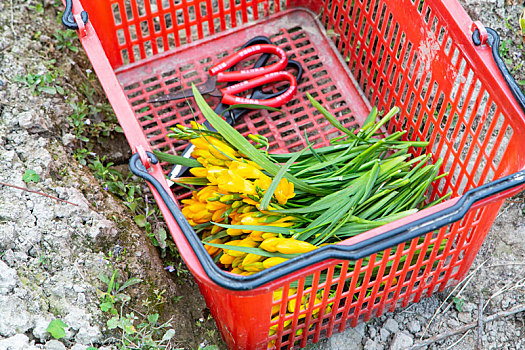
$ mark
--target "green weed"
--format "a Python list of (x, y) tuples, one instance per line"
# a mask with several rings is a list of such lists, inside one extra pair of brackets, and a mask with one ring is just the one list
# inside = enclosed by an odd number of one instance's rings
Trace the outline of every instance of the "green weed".
[(121, 283), (116, 265), (120, 258), (111, 256), (105, 258), (109, 262), (110, 268), (110, 276), (100, 275), (99, 278), (104, 284), (104, 290), (97, 290), (100, 300), (100, 309), (110, 315), (106, 324), (109, 330), (118, 330), (121, 336), (118, 340), (120, 349), (138, 349), (142, 350), (155, 349), (166, 349), (170, 347), (172, 339), (175, 335), (175, 331), (171, 326), (171, 320), (164, 323), (159, 323), (159, 314), (153, 311), (165, 302), (164, 291), (155, 290), (153, 295), (144, 301), (142, 304), (147, 310), (144, 314), (135, 311), (129, 312), (125, 312), (126, 306), (131, 299), (129, 295), (125, 293), (126, 289), (136, 284), (142, 283), (142, 280), (132, 277)]

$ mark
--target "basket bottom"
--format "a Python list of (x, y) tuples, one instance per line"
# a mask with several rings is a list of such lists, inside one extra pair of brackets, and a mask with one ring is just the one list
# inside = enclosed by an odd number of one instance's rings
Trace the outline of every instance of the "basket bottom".
[[(370, 108), (343, 59), (312, 12), (304, 9), (291, 9), (260, 21), (231, 30), (119, 69), (116, 73), (134, 109), (136, 116), (153, 148), (166, 152), (175, 153), (185, 148), (184, 143), (168, 138), (169, 129), (179, 123), (186, 124), (195, 118), (202, 122), (202, 117), (195, 112), (196, 107), (193, 101), (172, 101), (154, 104), (148, 103), (149, 97), (156, 97), (204, 82), (208, 77), (207, 71), (217, 61), (233, 52), (251, 38), (258, 35), (265, 35), (286, 51), (289, 58), (300, 62), (304, 70), (303, 78), (298, 83), (298, 92), (289, 103), (281, 108), (282, 113), (256, 109), (237, 121), (235, 128), (244, 134), (255, 133), (266, 136), (270, 142), (270, 151), (296, 151), (307, 145), (305, 134), (309, 142), (320, 146), (325, 145), (339, 132), (308, 102), (305, 92), (309, 93), (327, 108), (347, 127), (356, 127), (366, 119)], [(219, 102), (216, 97), (207, 100), (212, 106)], [(254, 64), (252, 60), (245, 65)]]

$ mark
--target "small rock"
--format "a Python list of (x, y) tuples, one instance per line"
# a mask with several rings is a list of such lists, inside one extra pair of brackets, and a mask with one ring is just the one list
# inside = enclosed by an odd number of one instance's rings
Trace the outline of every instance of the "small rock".
[(76, 336), (75, 337), (75, 341), (79, 343), (88, 345), (94, 343), (99, 343), (102, 337), (102, 334), (99, 328), (95, 326), (92, 326), (84, 328), (80, 328)]
[(467, 313), (478, 309), (478, 306), (475, 304), (471, 302), (465, 302), (463, 306), (462, 311)]
[(381, 344), (371, 339), (368, 339), (365, 344), (364, 346), (364, 350), (382, 350), (385, 348)]
[(466, 323), (470, 323), (472, 321), (472, 317), (470, 313), (471, 312), (462, 312), (458, 314), (458, 318), (460, 322)]
[(6, 339), (0, 340), (0, 349), (5, 350), (25, 350), (29, 348), (29, 339), (26, 335), (22, 334), (18, 334)]
[(2, 261), (0, 261), (0, 294), (7, 294), (13, 290), (17, 283), (18, 277), (16, 271), (10, 267)]
[(4, 296), (0, 295), (0, 308), (1, 312), (0, 323), (0, 336), (11, 337), (18, 333), (24, 333), (30, 329), (33, 325), (30, 315), (27, 311), (25, 302), (16, 296)]
[(90, 326), (89, 321), (90, 316), (86, 314), (86, 311), (81, 309), (76, 308), (72, 308), (72, 310), (64, 319), (64, 321), (71, 329), (76, 330)]
[(47, 331), (47, 327), (49, 326), (50, 320), (41, 316), (37, 318), (35, 322), (35, 326), (32, 332), (34, 337), (40, 340), (40, 342), (44, 342), (48, 339), (50, 335)]
[(88, 346), (87, 345), (79, 344), (74, 344), (76, 345), (72, 346), (70, 350), (86, 350)]
[(363, 345), (361, 345), (363, 337), (353, 328), (349, 328), (344, 332), (335, 334), (331, 337), (329, 339), (327, 343), (327, 349), (361, 350)]
[(390, 346), (390, 350), (403, 350), (413, 345), (413, 341), (412, 337), (408, 334), (404, 332), (400, 332), (395, 334), (393, 338)]
[(46, 343), (46, 350), (66, 350), (66, 349), (65, 345), (61, 342), (57, 340), (51, 340)]
[(369, 334), (371, 339), (374, 339), (376, 337), (377, 333), (377, 332), (376, 328), (372, 327), (370, 327), (369, 330)]
[(397, 321), (392, 318), (388, 318), (385, 323), (384, 326), (385, 329), (392, 333), (397, 333), (399, 329), (399, 325)]
[(421, 330), (421, 326), (418, 320), (412, 320), (408, 322), (407, 327), (409, 331), (415, 334)]
[(20, 126), (30, 132), (35, 133), (39, 133), (44, 132), (49, 130), (49, 124), (47, 120), (42, 118), (36, 111), (27, 111), (19, 114), (18, 117), (18, 122)]
[(450, 328), (455, 329), (459, 327), (460, 325), (460, 323), (456, 320), (451, 318), (451, 319), (448, 320), (447, 323), (448, 324)]
[(76, 139), (75, 135), (69, 133), (62, 135), (62, 142), (64, 146), (69, 146), (74, 143)]
[(384, 328), (381, 328), (380, 331), (380, 337), (382, 341), (386, 341), (389, 337), (390, 336), (390, 332)]

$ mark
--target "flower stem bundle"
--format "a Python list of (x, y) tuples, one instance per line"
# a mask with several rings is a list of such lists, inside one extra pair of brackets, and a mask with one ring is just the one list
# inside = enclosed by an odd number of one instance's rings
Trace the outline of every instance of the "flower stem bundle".
[(181, 184), (202, 186), (194, 191), (191, 198), (182, 200), (182, 212), (202, 239), (208, 252), (223, 269), (240, 275), (250, 275), (326, 245), (335, 243), (412, 214), (427, 206), (436, 204), (447, 196), (439, 198), (428, 204), (427, 193), (433, 182), (446, 174), (439, 174), (442, 160), (438, 159), (432, 164), (432, 154), (413, 155), (416, 149), (427, 147), (427, 142), (402, 140), (406, 131), (398, 131), (388, 135), (382, 134), (382, 129), (400, 110), (395, 107), (378, 120), (378, 111), (374, 107), (360, 130), (349, 130), (309, 95), (310, 102), (342, 135), (333, 139), (328, 147), (313, 148), (306, 136), (307, 147), (298, 152), (275, 154), (268, 153), (268, 140), (260, 135), (250, 135), (245, 138), (213, 111), (194, 88), (196, 101), (203, 115), (217, 131), (212, 131), (192, 121), (191, 127), (178, 125), (169, 136), (192, 142), (195, 147), (192, 156), (196, 161), (185, 161), (185, 165), (192, 164), (191, 177), (176, 179)]

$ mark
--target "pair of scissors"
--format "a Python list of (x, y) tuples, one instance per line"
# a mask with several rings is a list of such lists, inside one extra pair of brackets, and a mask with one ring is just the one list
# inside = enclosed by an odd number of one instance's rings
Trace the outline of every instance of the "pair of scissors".
[[(301, 79), (303, 69), (299, 62), (292, 60), (288, 60), (284, 50), (272, 44), (269, 38), (262, 36), (257, 36), (245, 43), (238, 52), (222, 60), (210, 68), (209, 72), (211, 76), (206, 82), (195, 87), (201, 94), (219, 97), (222, 96), (222, 100), (214, 110), (218, 115), (222, 115), (227, 109), (228, 111), (223, 117), (229, 124), (233, 125), (237, 119), (249, 111), (249, 108), (240, 108), (228, 110), (231, 105), (240, 104), (254, 104), (272, 107), (279, 107), (290, 101), (297, 90), (297, 81)], [(186, 89), (176, 93), (154, 98), (149, 102), (163, 102), (173, 100), (178, 100), (193, 96), (192, 89)], [(235, 65), (247, 58), (262, 53), (262, 54), (251, 68), (238, 71), (232, 71)], [(286, 89), (271, 93), (263, 92), (261, 87), (266, 84), (284, 81), (289, 83)], [(170, 179), (180, 177), (188, 168), (177, 164), (168, 175)], [(183, 152), (182, 156), (190, 159), (194, 146), (190, 144)], [(265, 65), (273, 53), (279, 57), (278, 61), (269, 65)], [(235, 96), (235, 94), (252, 89), (251, 95), (244, 97)], [(229, 82), (225, 88), (219, 89), (215, 86), (220, 82)], [(296, 76), (287, 71), (287, 67), (297, 71)], [(203, 124), (210, 130), (215, 130), (207, 121)]]

